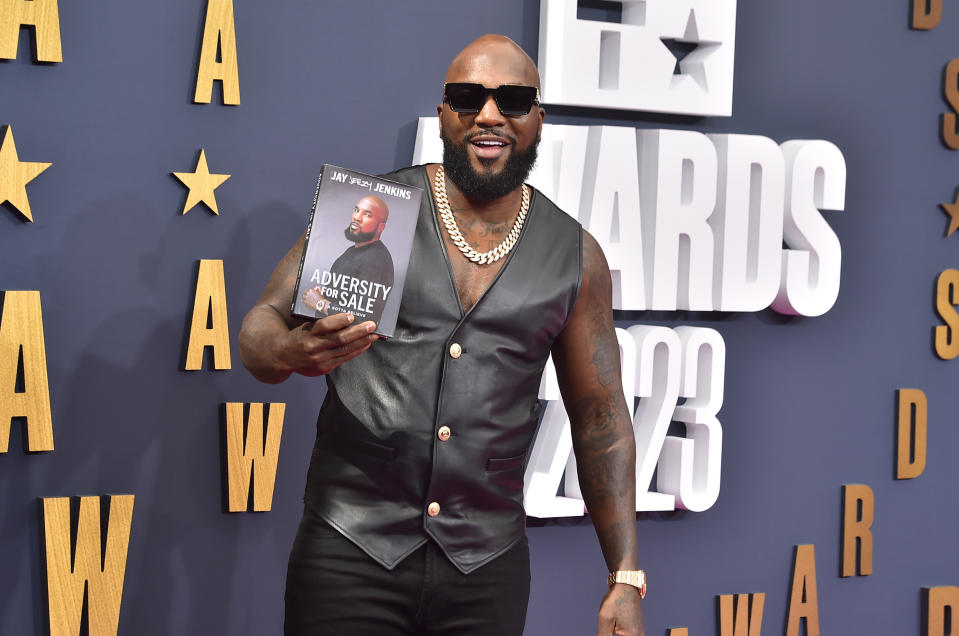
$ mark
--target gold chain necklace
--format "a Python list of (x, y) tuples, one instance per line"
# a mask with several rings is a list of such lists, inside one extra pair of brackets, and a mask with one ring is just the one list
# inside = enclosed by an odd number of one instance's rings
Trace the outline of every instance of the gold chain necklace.
[(528, 186), (522, 185), (522, 202), (520, 210), (512, 228), (502, 243), (494, 249), (484, 253), (477, 252), (467, 243), (456, 222), (449, 204), (445, 183), (445, 172), (442, 165), (437, 168), (434, 180), (434, 194), (441, 219), (451, 240), (467, 259), (481, 265), (490, 264), (506, 256), (511, 250), (518, 239), (522, 229), (529, 209), (530, 195)]

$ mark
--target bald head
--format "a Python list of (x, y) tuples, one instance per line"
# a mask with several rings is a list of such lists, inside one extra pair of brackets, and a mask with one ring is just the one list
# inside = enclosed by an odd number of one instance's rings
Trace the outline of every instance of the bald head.
[(481, 92), (471, 88), (473, 95), (454, 110), (444, 88), (443, 100), (437, 105), (440, 135), (444, 146), (443, 163), (445, 175), (463, 197), (472, 201), (490, 202), (508, 196), (516, 196), (535, 162), (545, 111), (529, 90), (501, 89), (505, 86), (540, 87), (539, 74), (532, 60), (515, 42), (503, 35), (483, 35), (464, 48), (450, 64), (446, 77), (446, 84), (481, 84), (486, 90)]
[(531, 58), (512, 40), (506, 36), (495, 34), (487, 34), (477, 39), (468, 45), (454, 58), (449, 67), (445, 78), (445, 82), (475, 82), (490, 86), (497, 86), (501, 84), (521, 84), (540, 87), (539, 74)]
[(356, 207), (362, 210), (369, 210), (377, 222), (385, 223), (389, 215), (389, 209), (383, 200), (376, 196), (371, 195), (365, 197), (359, 201)]

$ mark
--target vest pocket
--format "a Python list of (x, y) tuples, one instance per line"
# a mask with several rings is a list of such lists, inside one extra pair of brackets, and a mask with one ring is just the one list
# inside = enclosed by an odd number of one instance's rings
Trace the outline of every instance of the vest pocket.
[(492, 458), (488, 459), (486, 468), (487, 472), (494, 472), (511, 470), (521, 466), (525, 460), (526, 455), (525, 453), (514, 457), (506, 458)]
[(488, 458), (486, 469), (486, 476), (490, 484), (501, 495), (515, 501), (521, 498), (523, 485), (523, 465), (526, 457), (526, 453), (514, 457), (504, 458)]

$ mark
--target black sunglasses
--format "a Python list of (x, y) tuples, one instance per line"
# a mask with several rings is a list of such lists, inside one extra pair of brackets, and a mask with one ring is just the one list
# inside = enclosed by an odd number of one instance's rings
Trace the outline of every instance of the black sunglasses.
[(488, 88), (482, 84), (472, 83), (453, 82), (444, 84), (444, 100), (454, 112), (463, 113), (478, 113), (484, 106), (489, 95), (492, 94), (499, 111), (505, 116), (523, 116), (529, 113), (533, 105), (539, 103), (539, 89), (532, 86), (503, 84), (495, 88)]

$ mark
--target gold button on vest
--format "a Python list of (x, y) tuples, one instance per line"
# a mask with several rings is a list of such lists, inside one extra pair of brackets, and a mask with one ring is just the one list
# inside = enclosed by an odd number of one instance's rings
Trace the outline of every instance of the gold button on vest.
[(435, 517), (439, 514), (440, 510), (440, 506), (437, 502), (433, 502), (428, 505), (427, 512), (430, 517)]
[(458, 343), (453, 343), (450, 347), (449, 352), (451, 357), (455, 359), (460, 357), (462, 353), (462, 346)]
[(451, 436), (451, 429), (447, 426), (442, 426), (438, 431), (437, 435), (440, 440), (446, 442)]

